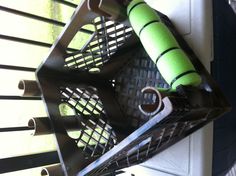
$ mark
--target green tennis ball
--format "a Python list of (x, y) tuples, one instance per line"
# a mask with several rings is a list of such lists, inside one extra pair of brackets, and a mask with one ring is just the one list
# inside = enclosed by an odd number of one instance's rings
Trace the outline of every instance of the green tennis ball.
[(140, 35), (140, 39), (144, 47), (148, 54), (155, 63), (157, 59), (162, 53), (170, 48), (175, 47), (179, 47), (179, 45), (171, 33), (166, 26), (162, 23), (152, 23), (144, 28)]
[[(140, 30), (144, 27), (143, 26), (151, 21), (156, 21), (156, 20), (160, 21), (160, 18), (154, 10), (150, 10), (150, 7), (145, 3), (139, 3), (145, 1), (135, 0), (136, 3), (132, 3), (128, 8), (129, 18), (132, 26), (137, 35), (139, 35)], [(132, 2), (134, 2), (133, 0)]]

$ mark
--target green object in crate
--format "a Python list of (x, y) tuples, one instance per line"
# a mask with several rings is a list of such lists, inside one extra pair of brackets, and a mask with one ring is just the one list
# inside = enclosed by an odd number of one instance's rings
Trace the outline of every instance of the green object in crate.
[(196, 71), (193, 65), (186, 54), (180, 47), (178, 43), (173, 35), (169, 30), (167, 26), (162, 22), (158, 14), (142, 0), (133, 0), (128, 6), (127, 11), (129, 18), (131, 24), (135, 32), (139, 37), (145, 49), (150, 57), (156, 64), (161, 74), (166, 81), (171, 87), (172, 90), (176, 90), (176, 87), (180, 85), (185, 85), (198, 86), (201, 82), (201, 77)]

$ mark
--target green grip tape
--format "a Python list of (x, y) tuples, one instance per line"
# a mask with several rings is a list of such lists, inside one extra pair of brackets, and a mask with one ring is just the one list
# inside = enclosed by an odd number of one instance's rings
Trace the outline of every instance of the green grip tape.
[[(131, 24), (133, 28), (137, 35), (139, 35), (140, 30), (142, 29), (144, 25), (152, 21), (160, 21), (160, 18), (155, 11), (151, 10), (150, 9), (150, 8), (144, 1), (140, 0), (135, 0), (130, 3), (128, 7), (128, 13)], [(135, 2), (137, 3), (134, 3)]]
[(201, 82), (201, 78), (196, 72), (194, 67), (190, 61), (187, 56), (183, 51), (182, 49), (173, 49), (162, 56), (157, 63), (157, 66), (160, 72), (161, 73), (168, 84), (171, 85), (172, 89), (177, 89), (175, 88), (179, 85), (187, 85), (198, 86)]
[(176, 87), (180, 85), (187, 85), (198, 86), (201, 82), (201, 77), (196, 71), (193, 65), (188, 57), (180, 47), (178, 43), (173, 35), (161, 20), (158, 14), (151, 8), (142, 0), (133, 0), (128, 6), (127, 11), (129, 18), (131, 24), (135, 32), (139, 37), (146, 51), (150, 57), (156, 64), (161, 74), (166, 81), (171, 87), (172, 89), (176, 90)]
[(157, 60), (163, 52), (167, 51), (168, 49), (176, 47), (179, 48), (179, 45), (173, 36), (168, 29), (164, 24), (159, 22), (160, 23), (153, 23), (145, 27), (142, 31), (139, 37), (145, 49), (153, 61), (156, 63)]

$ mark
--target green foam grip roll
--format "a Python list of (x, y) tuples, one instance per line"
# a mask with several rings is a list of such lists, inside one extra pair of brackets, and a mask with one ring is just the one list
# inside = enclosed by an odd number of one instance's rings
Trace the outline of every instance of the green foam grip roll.
[[(150, 8), (144, 1), (140, 0), (135, 0), (130, 3), (127, 10), (128, 10), (128, 13), (131, 24), (133, 28), (137, 35), (138, 35), (140, 31), (143, 27), (144, 24), (146, 24), (151, 21), (160, 21), (160, 18), (155, 11), (151, 10), (150, 12)], [(132, 23), (133, 22), (135, 23)]]
[(157, 63), (157, 66), (160, 72), (161, 73), (168, 84), (171, 85), (172, 89), (177, 89), (175, 88), (179, 85), (187, 85), (198, 86), (201, 82), (201, 78), (196, 72), (194, 67), (190, 61), (187, 56), (183, 51), (184, 50), (177, 48), (179, 49), (174, 49), (168, 52), (161, 57)]
[(156, 63), (157, 60), (163, 52), (171, 48), (175, 48), (173, 47), (179, 48), (179, 44), (178, 44), (173, 36), (168, 29), (164, 24), (159, 22), (160, 23), (153, 23), (147, 26), (146, 27), (141, 33), (139, 37), (145, 49), (153, 61)]
[(201, 77), (196, 71), (193, 65), (186, 54), (180, 47), (178, 43), (173, 35), (169, 30), (167, 26), (162, 22), (158, 14), (151, 8), (142, 0), (134, 0), (127, 6), (127, 11), (131, 25), (136, 33), (139, 37), (146, 51), (150, 57), (156, 64), (161, 74), (166, 81), (171, 87), (172, 90), (176, 90), (176, 87), (180, 85), (185, 85), (198, 86), (201, 82)]

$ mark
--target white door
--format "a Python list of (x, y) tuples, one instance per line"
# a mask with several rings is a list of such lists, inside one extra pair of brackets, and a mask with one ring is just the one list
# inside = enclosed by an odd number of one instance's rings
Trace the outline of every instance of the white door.
[[(211, 123), (198, 131), (159, 154), (155, 156), (151, 159), (140, 165), (129, 168), (127, 172), (135, 175), (136, 176), (171, 176), (175, 175), (180, 176), (211, 176), (212, 166), (212, 155), (213, 125)], [(213, 50), (212, 41), (212, 0), (146, 0), (152, 7), (168, 16), (195, 52), (207, 69), (210, 70), (210, 63), (213, 57), (212, 54)]]

